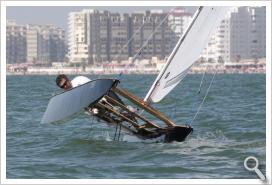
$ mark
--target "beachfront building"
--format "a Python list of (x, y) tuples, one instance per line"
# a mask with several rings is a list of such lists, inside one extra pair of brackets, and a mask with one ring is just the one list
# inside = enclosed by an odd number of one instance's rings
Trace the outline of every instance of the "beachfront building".
[(152, 11), (139, 12), (131, 14), (131, 27), (132, 33), (131, 37), (133, 38), (131, 42), (132, 54), (133, 59), (150, 59), (154, 56), (158, 57), (159, 59), (163, 59), (169, 55), (178, 40), (178, 38), (170, 26), (167, 13), (162, 12), (162, 10), (150, 10)]
[(27, 61), (30, 63), (36, 63), (38, 59), (38, 32), (39, 26), (31, 25), (27, 25), (27, 32), (26, 36), (27, 44)]
[(6, 59), (7, 64), (24, 63), (26, 63), (27, 59), (26, 58), (26, 26), (24, 25), (19, 25), (13, 20), (8, 20), (6, 26)]
[(71, 63), (86, 64), (96, 65), (101, 63), (106, 63), (115, 61), (120, 62), (127, 60), (134, 61), (140, 59), (150, 59), (155, 56), (162, 60), (169, 55), (178, 40), (178, 36), (176, 34), (171, 28), (167, 13), (162, 12), (162, 10), (155, 10), (139, 12), (135, 12), (131, 14), (127, 14), (111, 13), (107, 11), (100, 11), (92, 9), (88, 9), (78, 12), (71, 12), (68, 19), (69, 29), (69, 37), (68, 41), (69, 51), (68, 55)]
[(69, 14), (68, 21), (69, 30), (68, 35), (68, 52), (69, 60), (74, 63), (82, 63), (86, 62), (87, 63), (89, 59), (89, 49), (87, 43), (87, 36), (86, 32), (87, 26), (87, 15), (84, 14), (86, 13), (77, 12), (73, 12)]
[(219, 61), (223, 63), (223, 62), (231, 60), (230, 59), (230, 27), (229, 20), (228, 16), (221, 22), (220, 26), (217, 27), (217, 29), (207, 45), (207, 47), (202, 51), (202, 55), (201, 56), (203, 57), (204, 61), (215, 62)]
[(45, 65), (49, 65), (53, 62), (61, 62), (64, 60), (65, 54), (65, 32), (63, 29), (56, 27), (52, 25), (27, 25), (26, 37), (27, 45), (27, 62), (29, 63)]
[[(183, 34), (192, 18), (192, 15), (181, 8), (178, 8), (166, 13), (161, 10), (152, 10), (136, 12), (128, 14), (111, 13), (107, 11), (89, 10), (84, 10), (80, 12), (74, 12), (70, 14), (69, 23), (69, 52), (70, 62), (77, 63), (95, 64), (111, 62), (115, 61), (120, 62), (126, 60), (131, 61), (149, 59), (156, 57), (161, 60), (169, 56), (181, 35)], [(204, 61), (218, 61), (222, 62), (236, 61), (241, 59), (260, 58), (265, 58), (265, 20), (265, 7), (235, 7), (227, 14), (201, 55)]]
[(104, 61), (108, 61), (110, 58), (110, 49), (109, 42), (110, 38), (109, 31), (109, 23), (110, 25), (109, 16), (109, 11), (100, 11), (92, 9), (85, 9), (80, 12), (72, 12), (69, 14), (68, 25), (69, 23), (68, 50), (68, 55), (71, 63), (76, 64), (90, 64), (94, 65), (98, 62)]
[(231, 14), (230, 19), (231, 36), (230, 39), (230, 61), (237, 61), (241, 59), (248, 59), (252, 58), (256, 59), (266, 57), (266, 11), (265, 7), (239, 7), (235, 8)]
[(175, 33), (178, 37), (181, 37), (184, 32), (191, 21), (193, 16), (192, 13), (189, 12), (184, 9), (185, 8), (179, 7), (174, 9), (169, 12), (169, 23), (171, 28)]
[(224, 62), (237, 62), (244, 59), (257, 59), (266, 57), (265, 50), (266, 52), (266, 26), (265, 7), (235, 7), (227, 14), (225, 18), (221, 23), (216, 32), (212, 37), (207, 46), (202, 53), (202, 57), (207, 61), (213, 61), (217, 60), (221, 58)]
[(129, 14), (125, 14), (121, 15), (118, 13), (110, 13), (108, 21), (109, 19), (108, 29), (109, 33), (108, 46), (109, 44), (108, 53), (108, 58), (104, 58), (107, 60), (103, 60), (103, 58), (102, 57), (102, 61), (118, 61), (118, 62), (126, 60), (131, 56), (131, 46), (129, 40), (131, 35), (130, 22), (130, 18)]
[[(130, 25), (131, 30), (131, 34), (130, 36), (132, 40), (130, 41), (129, 45), (131, 49), (130, 52), (131, 60), (132, 62), (135, 58), (139, 58), (138, 59), (143, 57), (141, 49), (141, 47), (143, 44), (143, 29), (144, 25), (146, 29), (148, 28), (148, 24), (144, 17), (145, 17), (145, 12), (143, 11), (139, 12), (135, 12), (131, 14), (131, 27)], [(146, 27), (145, 25), (146, 23)]]

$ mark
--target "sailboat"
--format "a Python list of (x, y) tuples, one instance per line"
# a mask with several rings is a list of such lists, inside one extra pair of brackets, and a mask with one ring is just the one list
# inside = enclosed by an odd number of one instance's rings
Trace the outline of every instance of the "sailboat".
[[(195, 13), (191, 22), (183, 35), (179, 40), (168, 58), (164, 67), (160, 72), (143, 100), (127, 90), (120, 88), (119, 85), (121, 81), (117, 79), (96, 79), (67, 91), (59, 94), (51, 98), (42, 119), (41, 123), (51, 123), (65, 120), (74, 116), (83, 111), (87, 112), (110, 125), (116, 126), (116, 130), (114, 138), (119, 138), (121, 129), (128, 134), (130, 134), (144, 141), (151, 140), (158, 142), (171, 142), (175, 141), (180, 142), (184, 141), (193, 131), (192, 126), (187, 124), (177, 124), (161, 112), (153, 107), (151, 103), (156, 103), (160, 101), (183, 80), (191, 66), (196, 62), (199, 57), (201, 52), (208, 42), (217, 27), (220, 23), (228, 9), (227, 7), (200, 7)], [(146, 118), (142, 113), (144, 111), (153, 116), (165, 124), (165, 126), (161, 126), (154, 121)], [(130, 105), (122, 103), (119, 97), (127, 99)], [(116, 133), (119, 128), (119, 134)]]

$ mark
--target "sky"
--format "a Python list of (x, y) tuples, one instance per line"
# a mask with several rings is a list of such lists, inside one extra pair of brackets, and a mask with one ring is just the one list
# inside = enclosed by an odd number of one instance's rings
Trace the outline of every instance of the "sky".
[[(7, 7), (6, 16), (7, 19), (11, 19), (15, 20), (17, 24), (52, 24), (65, 29), (66, 31), (67, 29), (68, 16), (69, 12), (78, 11), (89, 8), (89, 9), (108, 10), (111, 12), (116, 13), (129, 13), (137, 11), (141, 11), (151, 9), (161, 9), (166, 12), (170, 11), (173, 7), (137, 7), (104, 7), (106, 6), (100, 7), (87, 7), (79, 6), (75, 7), (67, 6), (60, 7), (60, 6), (56, 7), (52, 6), (29, 6), (31, 7), (23, 6), (9, 6), (11, 7)], [(196, 7), (186, 7), (189, 11), (193, 13), (196, 9)]]

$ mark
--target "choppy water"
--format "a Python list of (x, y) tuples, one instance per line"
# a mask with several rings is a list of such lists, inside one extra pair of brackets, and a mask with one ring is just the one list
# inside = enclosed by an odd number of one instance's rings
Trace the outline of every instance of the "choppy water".
[[(83, 114), (76, 118), (60, 125), (40, 124), (41, 117), (46, 108), (50, 96), (59, 91), (55, 85), (55, 76), (7, 76), (7, 119), (6, 123), (7, 141), (7, 178), (81, 178), (85, 179), (100, 178), (257, 178), (255, 174), (246, 171), (243, 166), (243, 160), (250, 155), (256, 156), (260, 162), (260, 168), (265, 174), (265, 114), (265, 75), (247, 75), (217, 75), (209, 94), (198, 116), (193, 123), (194, 131), (188, 140), (182, 143), (174, 143), (168, 144), (160, 143), (154, 144), (133, 143), (112, 141), (115, 128), (110, 128)], [(206, 76), (200, 94), (197, 93), (202, 75), (188, 75), (184, 81), (160, 103), (156, 107), (174, 120), (178, 124), (190, 123), (205, 93), (211, 79), (211, 75)], [(124, 75), (120, 85), (141, 97), (144, 96), (155, 77), (154, 75)]]

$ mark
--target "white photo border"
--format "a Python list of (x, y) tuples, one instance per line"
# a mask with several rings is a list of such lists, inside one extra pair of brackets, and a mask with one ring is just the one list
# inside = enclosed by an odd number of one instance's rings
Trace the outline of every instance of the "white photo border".
[[(271, 184), (271, 105), (271, 1), (6, 1), (1, 1), (1, 184), (91, 184), (89, 183), (96, 184), (265, 184)], [(146, 7), (151, 6), (207, 6), (211, 5), (216, 6), (266, 6), (266, 175), (267, 181), (263, 182), (258, 179), (77, 179), (7, 179), (6, 176), (6, 8), (13, 6), (64, 6), (64, 2), (65, 2), (65, 6), (93, 6), (91, 7), (100, 6), (142, 6)]]

